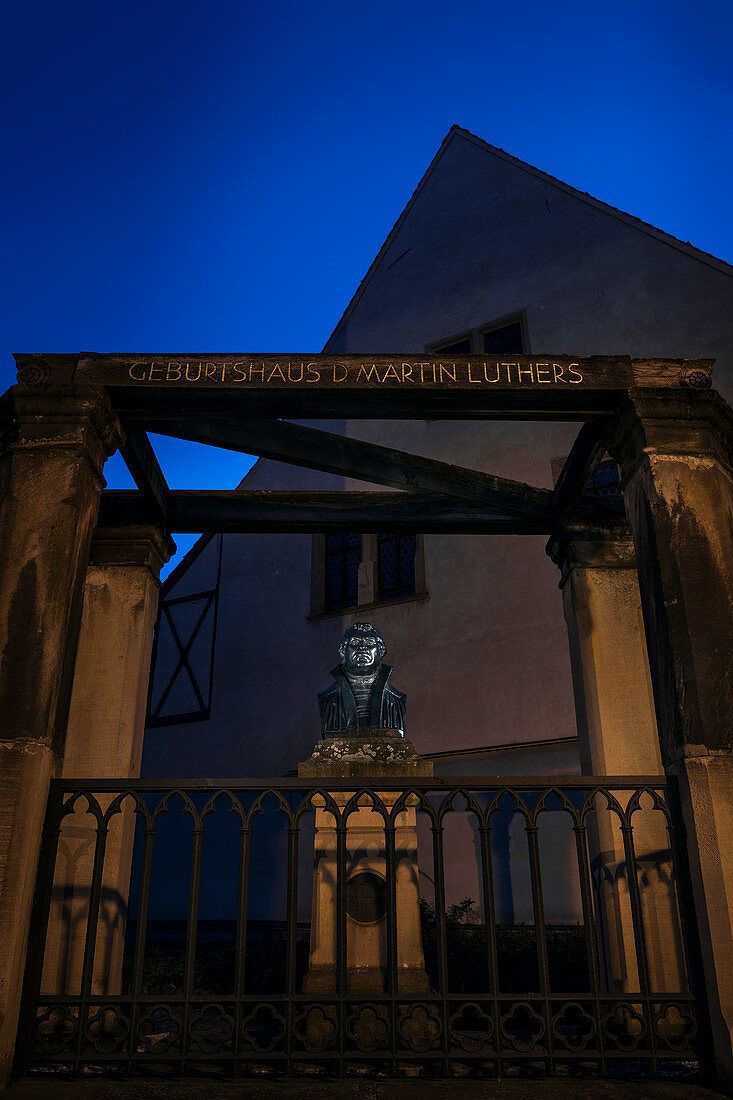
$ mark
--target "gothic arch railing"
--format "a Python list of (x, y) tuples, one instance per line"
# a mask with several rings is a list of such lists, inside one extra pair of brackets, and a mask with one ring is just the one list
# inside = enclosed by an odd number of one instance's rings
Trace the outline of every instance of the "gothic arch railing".
[[(503, 1074), (508, 1070), (587, 1072), (683, 1072), (702, 1057), (694, 987), (695, 956), (684, 862), (669, 783), (662, 777), (555, 777), (338, 780), (58, 781), (52, 783), (37, 887), (18, 1050), (20, 1071), (135, 1072), (154, 1066), (180, 1072), (280, 1073)], [(373, 922), (384, 987), (360, 993), (352, 981), (350, 878), (366, 866), (383, 884), (384, 908)], [(328, 887), (336, 946), (332, 985), (313, 991), (305, 977), (318, 930), (311, 922), (310, 878), (314, 852)], [(418, 928), (426, 980), (412, 991), (401, 984), (401, 956), (406, 926)], [(574, 907), (575, 923), (557, 921), (564, 907)], [(459, 897), (461, 881), (469, 882), (477, 897)], [(229, 914), (215, 933), (217, 905)], [(368, 839), (351, 845), (357, 826)]]

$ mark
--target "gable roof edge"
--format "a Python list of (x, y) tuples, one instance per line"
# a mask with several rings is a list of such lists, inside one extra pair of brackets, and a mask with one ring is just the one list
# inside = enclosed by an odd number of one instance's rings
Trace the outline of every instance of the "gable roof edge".
[(451, 133), (455, 131), (471, 143), (489, 151), (498, 158), (512, 165), (599, 210), (680, 251), (699, 261), (719, 270), (723, 273), (733, 276), (733, 265), (710, 253), (696, 247), (689, 242), (685, 242), (664, 230), (620, 209), (577, 189), (561, 180), (494, 146), (467, 130), (457, 126), (452, 128)]
[(451, 140), (458, 136), (492, 154), (497, 158), (556, 188), (594, 208), (716, 270), (729, 276), (733, 275), (733, 265), (644, 221), (573, 187), (491, 144), (454, 123), (450, 129), (400, 215), (394, 224), (323, 347), (324, 352), (329, 351), (332, 344), (341, 332), (354, 310), (416, 200), (439, 162)]
[(450, 129), (417, 185), (404, 208), (394, 224), (351, 298), (331, 334), (323, 347), (323, 352), (329, 351), (332, 343), (345, 325), (359, 301), (369, 282), (379, 266), (393, 239), (401, 227), (417, 198), (421, 192), (445, 151), (450, 141), (456, 132), (463, 132), (455, 123)]

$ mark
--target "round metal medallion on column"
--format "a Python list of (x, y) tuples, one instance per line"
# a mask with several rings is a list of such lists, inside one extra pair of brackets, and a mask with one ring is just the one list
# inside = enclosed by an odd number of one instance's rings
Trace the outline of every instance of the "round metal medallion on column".
[(384, 879), (377, 874), (369, 871), (356, 873), (348, 879), (346, 889), (346, 904), (347, 914), (358, 923), (365, 924), (375, 923), (385, 918), (386, 914), (386, 884)]

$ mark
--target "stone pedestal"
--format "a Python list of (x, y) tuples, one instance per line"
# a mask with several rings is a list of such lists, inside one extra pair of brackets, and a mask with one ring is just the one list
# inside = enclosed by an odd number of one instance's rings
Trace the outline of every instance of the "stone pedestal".
[[(369, 994), (387, 992), (388, 960), (387, 928), (386, 851), (384, 818), (365, 797), (349, 814), (345, 823), (346, 990), (353, 993)], [(298, 776), (321, 782), (328, 778), (354, 778), (373, 787), (389, 813), (401, 793), (377, 790), (379, 777), (404, 777), (408, 787), (410, 779), (433, 775), (433, 764), (420, 758), (411, 741), (400, 737), (397, 731), (377, 728), (330, 736), (318, 742), (311, 757), (299, 765)], [(314, 876), (309, 969), (303, 983), (304, 992), (322, 993), (336, 992), (338, 947), (338, 823), (321, 798), (321, 805), (316, 804), (316, 832), (314, 844)], [(430, 989), (424, 965), (420, 921), (415, 798), (395, 819), (395, 885), (397, 989), (401, 992), (426, 992)], [(328, 792), (342, 814), (354, 791)]]

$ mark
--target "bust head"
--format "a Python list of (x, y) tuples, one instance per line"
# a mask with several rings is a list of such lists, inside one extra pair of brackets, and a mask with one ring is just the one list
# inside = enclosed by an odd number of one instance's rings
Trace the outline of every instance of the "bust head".
[(346, 630), (341, 640), (339, 651), (345, 671), (352, 675), (367, 675), (376, 671), (387, 650), (382, 636), (371, 624), (362, 622), (355, 624)]

